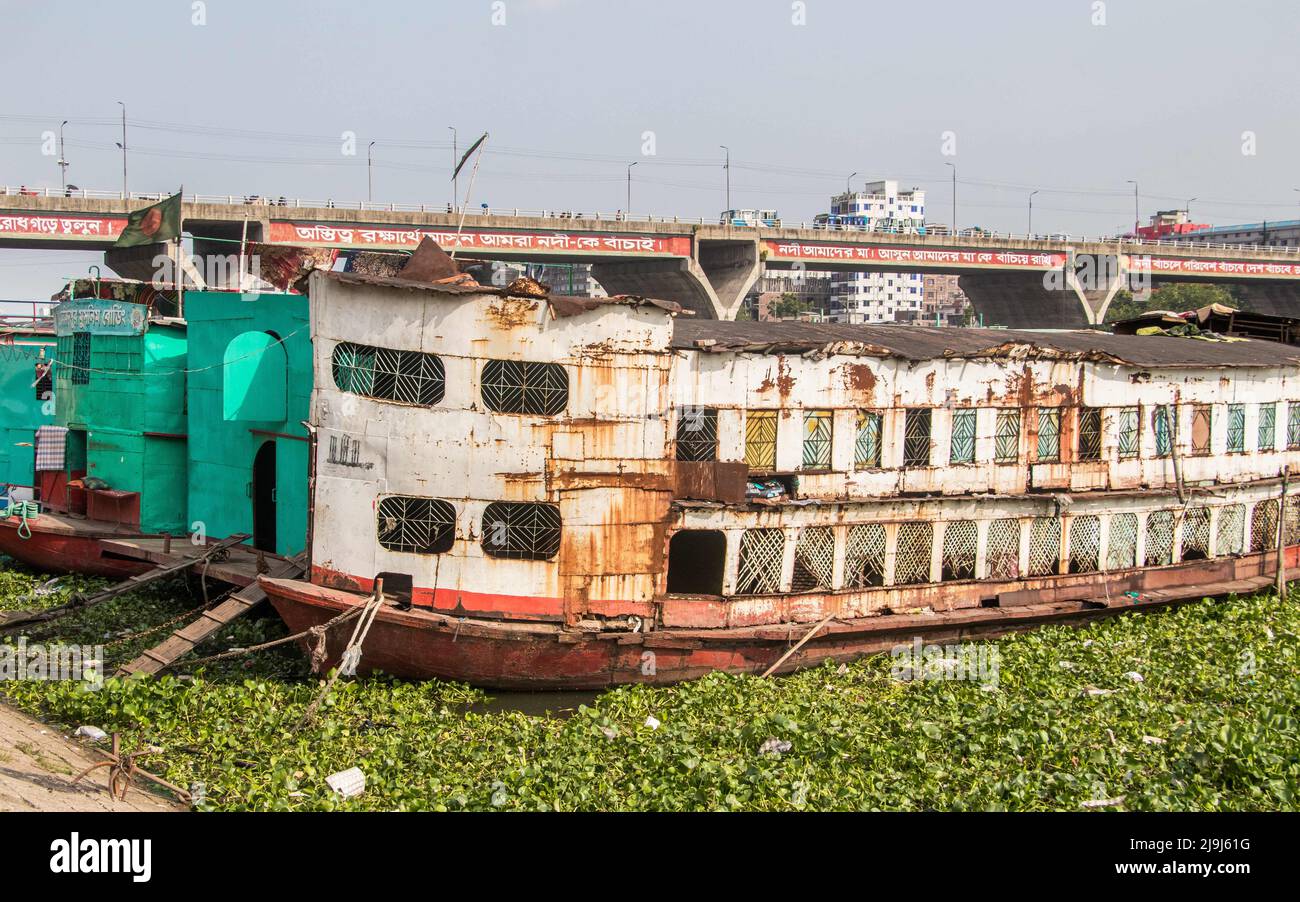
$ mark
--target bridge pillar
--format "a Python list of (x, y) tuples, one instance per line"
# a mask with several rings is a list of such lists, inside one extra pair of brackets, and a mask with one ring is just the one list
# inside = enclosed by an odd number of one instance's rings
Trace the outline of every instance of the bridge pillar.
[(1300, 318), (1300, 286), (1286, 283), (1255, 283), (1237, 283), (1234, 287), (1236, 293), (1241, 299), (1243, 306), (1254, 312), (1294, 318)]
[(595, 262), (592, 274), (610, 294), (637, 294), (678, 302), (701, 318), (734, 320), (746, 294), (757, 280), (761, 271), (757, 240), (701, 241), (694, 259), (662, 259), (628, 262)]
[(1083, 291), (1071, 271), (1066, 277), (1056, 276), (1063, 284), (1060, 288), (1048, 288), (1043, 273), (995, 273), (966, 273), (959, 277), (959, 285), (987, 326), (995, 325), (1023, 329), (1047, 328), (1054, 329), (1087, 328), (1099, 321), (1117, 288), (1112, 286), (1102, 293)]

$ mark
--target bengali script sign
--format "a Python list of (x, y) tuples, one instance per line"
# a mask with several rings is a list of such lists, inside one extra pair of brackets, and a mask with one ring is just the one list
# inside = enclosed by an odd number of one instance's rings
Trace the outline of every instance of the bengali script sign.
[(145, 331), (146, 309), (143, 305), (113, 300), (93, 299), (84, 299), (63, 302), (54, 308), (55, 334), (63, 336), (79, 332), (112, 335), (138, 335)]
[(1127, 262), (1129, 271), (1148, 272), (1154, 275), (1168, 274), (1175, 275), (1211, 275), (1268, 278), (1300, 278), (1300, 262), (1236, 261), (1215, 259), (1144, 256), (1130, 256)]
[(849, 244), (837, 244), (769, 240), (762, 241), (768, 260), (795, 260), (874, 264), (888, 266), (957, 267), (1042, 270), (1054, 269), (1065, 265), (1067, 257), (1062, 253), (1048, 253), (1005, 251), (977, 251)]
[(392, 228), (364, 226), (340, 226), (322, 224), (271, 221), (269, 243), (281, 244), (362, 248), (399, 248), (414, 249), (426, 235), (444, 249), (458, 248), (479, 251), (551, 253), (587, 253), (599, 255), (667, 256), (685, 257), (690, 255), (690, 238), (686, 236), (641, 236), (591, 232), (511, 231), (465, 229), (459, 235), (454, 229)]
[(124, 228), (127, 221), (124, 217), (107, 217), (52, 214), (30, 214), (0, 213), (0, 238), (23, 238), (73, 240), (115, 240)]

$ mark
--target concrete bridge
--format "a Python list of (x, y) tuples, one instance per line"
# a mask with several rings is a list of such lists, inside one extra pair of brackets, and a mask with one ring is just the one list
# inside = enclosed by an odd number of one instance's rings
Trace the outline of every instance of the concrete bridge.
[[(763, 268), (821, 271), (887, 271), (954, 274), (986, 323), (1025, 328), (1081, 327), (1102, 322), (1110, 302), (1121, 288), (1155, 287), (1174, 280), (1243, 285), (1255, 310), (1300, 317), (1300, 253), (1294, 248), (1144, 243), (1112, 239), (1048, 240), (1025, 236), (940, 236), (792, 227), (742, 227), (660, 219), (638, 220), (592, 216), (471, 214), (465, 216), (439, 211), (280, 205), (201, 199), (183, 204), (184, 229), (194, 237), (195, 256), (229, 255), (240, 238), (274, 244), (377, 250), (412, 250), (426, 234), (464, 259), (593, 263), (593, 276), (611, 293), (641, 294), (678, 301), (704, 318), (733, 319)], [(0, 247), (109, 248), (126, 223), (125, 214), (148, 200), (0, 195)], [(153, 253), (144, 248), (106, 254), (108, 265), (123, 273)]]

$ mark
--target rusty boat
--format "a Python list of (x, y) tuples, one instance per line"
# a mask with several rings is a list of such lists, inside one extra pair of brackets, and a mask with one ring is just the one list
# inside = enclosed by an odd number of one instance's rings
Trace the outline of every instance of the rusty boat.
[[(1263, 340), (1211, 341), (1104, 333), (716, 321), (691, 317), (677, 304), (625, 296), (600, 300), (319, 271), (309, 284), (314, 365), (308, 571), (301, 580), (262, 576), (260, 584), (292, 632), (310, 630), (374, 599), (359, 669), (517, 689), (596, 688), (631, 682), (669, 683), (717, 671), (778, 673), (921, 641), (942, 642), (1264, 589), (1300, 561), (1300, 524), (1287, 473), (1300, 448), (1300, 349)], [(333, 629), (326, 637), (325, 660), (337, 663), (354, 629)]]

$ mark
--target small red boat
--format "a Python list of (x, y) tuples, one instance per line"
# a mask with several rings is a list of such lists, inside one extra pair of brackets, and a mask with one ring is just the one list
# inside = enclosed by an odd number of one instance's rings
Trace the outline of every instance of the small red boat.
[(143, 538), (142, 534), (126, 526), (114, 523), (88, 520), (48, 513), (24, 520), (16, 516), (0, 519), (0, 552), (41, 571), (58, 573), (69, 572), (120, 579), (146, 572), (155, 566), (150, 563), (115, 553), (105, 548), (103, 541)]

